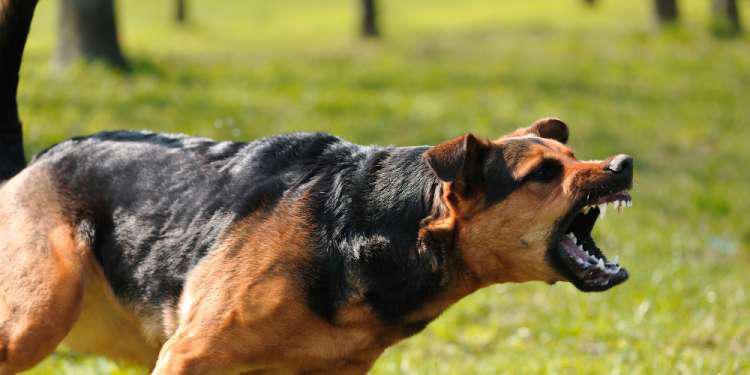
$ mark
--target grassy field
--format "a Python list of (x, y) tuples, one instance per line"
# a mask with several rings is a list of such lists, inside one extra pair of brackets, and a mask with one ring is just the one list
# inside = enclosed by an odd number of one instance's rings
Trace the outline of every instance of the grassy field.
[[(377, 374), (408, 373), (732, 374), (750, 372), (750, 160), (750, 37), (723, 39), (711, 36), (707, 1), (683, 1), (683, 25), (663, 33), (655, 29), (650, 14), (650, 1), (604, 1), (595, 9), (584, 8), (581, 1), (507, 0), (438, 0), (384, 1), (384, 41), (367, 42), (357, 39), (353, 0), (220, 1), (195, 0), (191, 24), (181, 28), (170, 23), (169, 1), (127, 0), (118, 2), (124, 48), (135, 66), (132, 75), (123, 75), (99, 66), (77, 67), (64, 73), (53, 71), (50, 61), (54, 45), (55, 1), (42, 1), (32, 28), (19, 95), (28, 151), (34, 152), (64, 138), (106, 129), (147, 129), (240, 140), (295, 130), (325, 130), (357, 142), (402, 145), (434, 143), (469, 131), (490, 138), (547, 115), (561, 116), (571, 127), (571, 144), (583, 158), (599, 158), (624, 151), (636, 157), (634, 207), (621, 215), (610, 214), (598, 226), (596, 237), (610, 255), (618, 254), (632, 275), (627, 283), (603, 294), (584, 294), (565, 284), (549, 286), (540, 283), (494, 286), (464, 299), (421, 334), (387, 351), (372, 371)], [(30, 373), (34, 374), (112, 374), (145, 372), (62, 350)]]

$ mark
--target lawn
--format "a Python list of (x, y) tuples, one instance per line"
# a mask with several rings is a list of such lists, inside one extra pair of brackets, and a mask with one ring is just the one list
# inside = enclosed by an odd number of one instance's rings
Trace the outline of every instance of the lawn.
[[(661, 32), (652, 24), (650, 1), (604, 1), (592, 10), (579, 1), (505, 0), (436, 0), (384, 1), (384, 40), (373, 43), (357, 39), (353, 0), (220, 1), (195, 0), (190, 24), (181, 28), (170, 22), (170, 1), (119, 0), (120, 37), (135, 69), (127, 76), (100, 66), (78, 66), (62, 73), (52, 69), (56, 1), (42, 1), (36, 15), (22, 71), (20, 101), (28, 152), (35, 152), (67, 137), (108, 129), (147, 129), (238, 140), (297, 130), (323, 130), (360, 143), (407, 145), (433, 143), (468, 132), (491, 138), (543, 116), (561, 116), (571, 126), (571, 143), (580, 157), (599, 158), (622, 152), (636, 156), (634, 207), (622, 214), (609, 214), (594, 233), (603, 249), (629, 267), (632, 279), (604, 294), (585, 294), (564, 283), (552, 286), (540, 283), (492, 286), (463, 300), (420, 334), (388, 350), (372, 371), (376, 374), (409, 373), (498, 373), (649, 374), (653, 373), (728, 374), (750, 372), (750, 205), (750, 38), (719, 39), (709, 33), (708, 1), (684, 1), (682, 26)], [(141, 370), (61, 350), (34, 370), (32, 374), (78, 374), (145, 373)]]

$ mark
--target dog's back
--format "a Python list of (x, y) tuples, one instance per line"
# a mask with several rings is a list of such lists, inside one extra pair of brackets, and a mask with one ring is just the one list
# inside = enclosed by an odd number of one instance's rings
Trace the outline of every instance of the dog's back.
[(87, 235), (95, 255), (118, 298), (138, 304), (158, 305), (165, 302), (177, 303), (186, 274), (214, 245), (226, 228), (238, 219), (264, 207), (271, 207), (286, 194), (290, 194), (320, 169), (321, 154), (335, 144), (348, 153), (355, 147), (333, 136), (315, 133), (286, 135), (268, 138), (249, 143), (215, 142), (207, 139), (145, 132), (107, 132), (87, 137), (73, 139), (57, 145), (37, 156), (29, 168), (46, 170), (55, 182), (55, 191), (64, 203), (65, 216)]

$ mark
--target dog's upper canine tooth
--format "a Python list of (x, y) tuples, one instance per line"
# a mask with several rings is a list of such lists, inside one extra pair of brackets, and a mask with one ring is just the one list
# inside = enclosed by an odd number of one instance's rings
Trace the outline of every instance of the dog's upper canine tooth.
[(600, 214), (600, 218), (604, 218), (606, 214), (607, 204), (605, 203), (599, 205)]
[(597, 268), (602, 269), (600, 270), (605, 270), (604, 263), (603, 259), (599, 258), (597, 264)]

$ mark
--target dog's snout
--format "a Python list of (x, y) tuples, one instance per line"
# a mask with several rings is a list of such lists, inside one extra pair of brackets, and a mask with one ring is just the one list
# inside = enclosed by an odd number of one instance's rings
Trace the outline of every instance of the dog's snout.
[(633, 158), (630, 156), (625, 154), (621, 154), (616, 156), (610, 160), (608, 165), (607, 165), (606, 169), (612, 172), (619, 173), (628, 172), (632, 172), (633, 166)]

